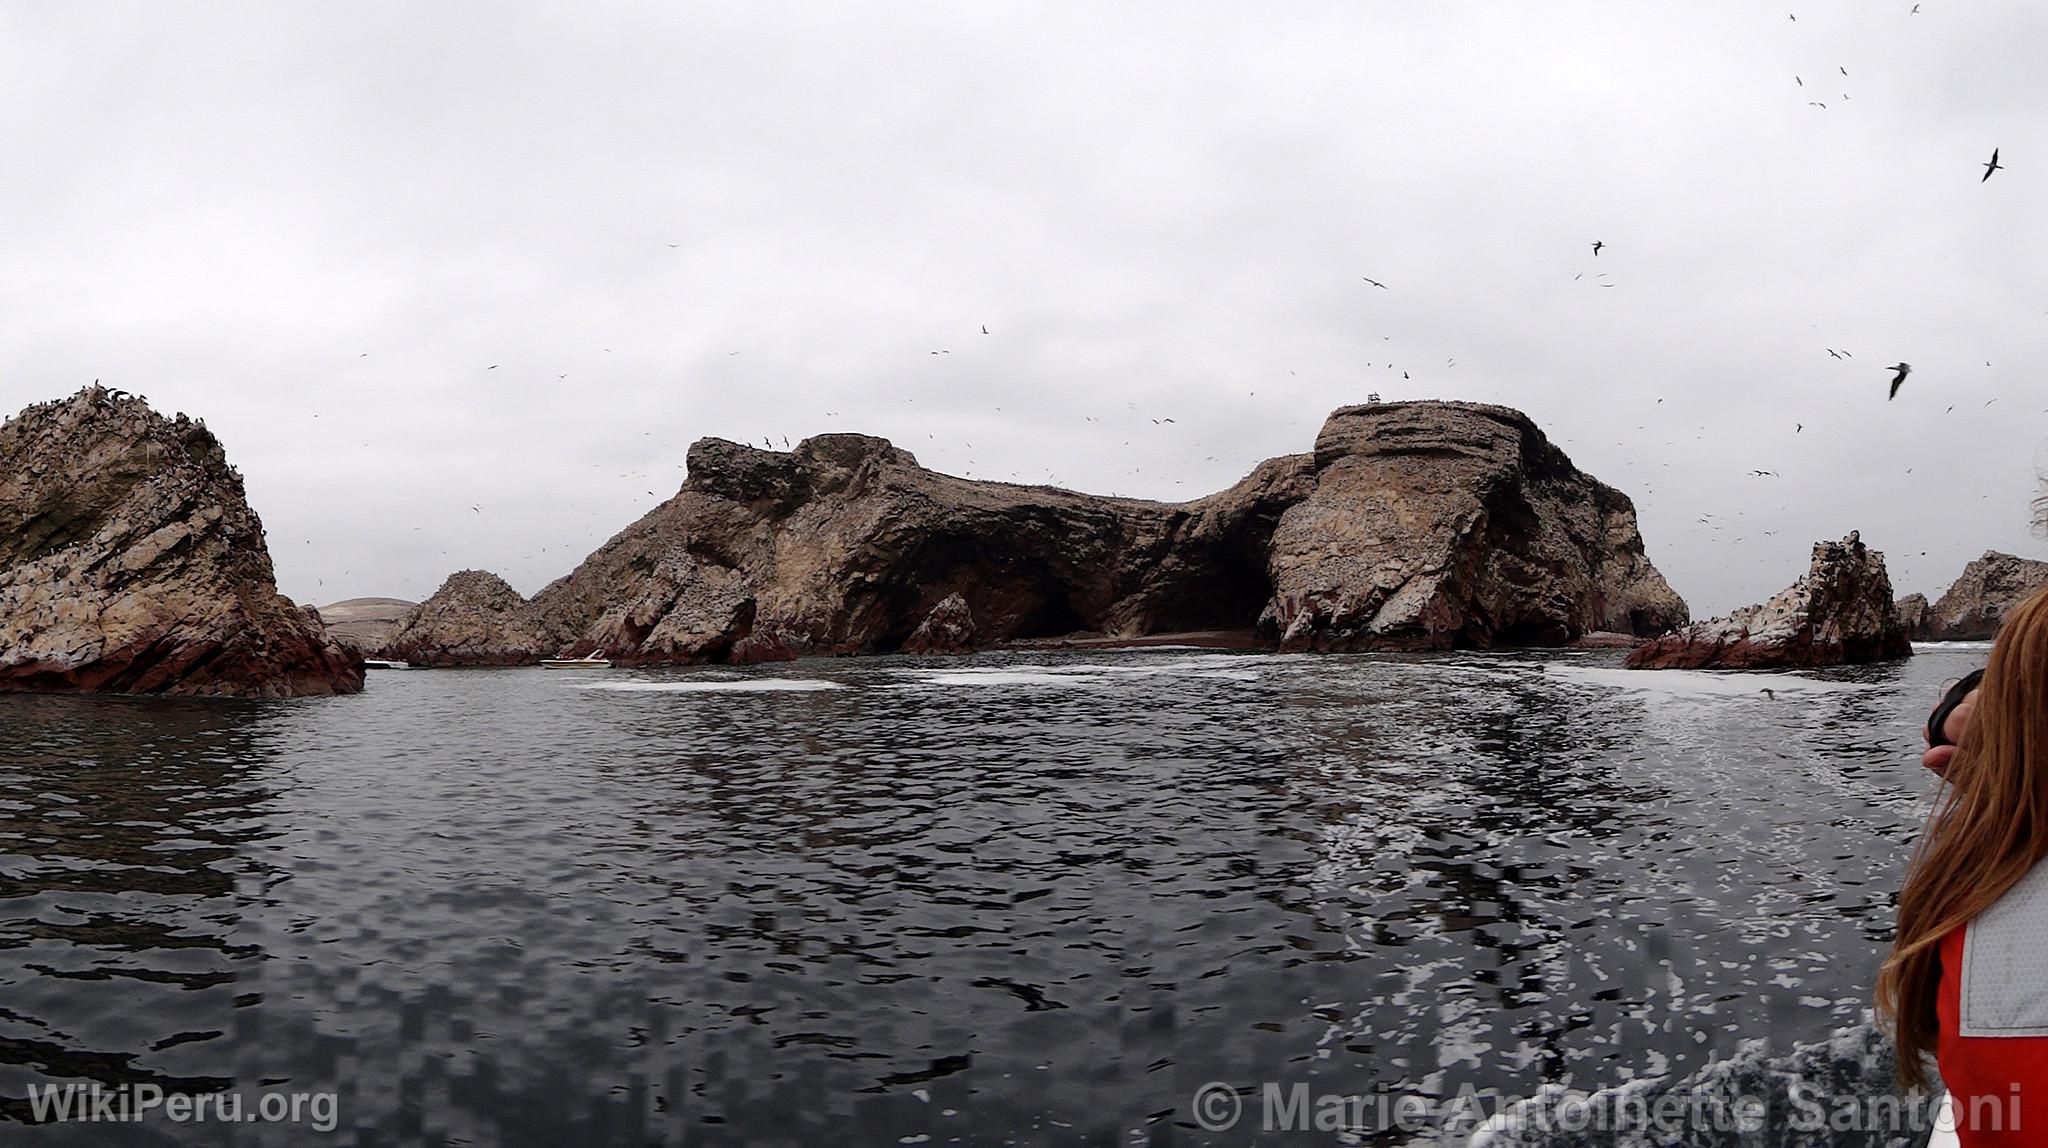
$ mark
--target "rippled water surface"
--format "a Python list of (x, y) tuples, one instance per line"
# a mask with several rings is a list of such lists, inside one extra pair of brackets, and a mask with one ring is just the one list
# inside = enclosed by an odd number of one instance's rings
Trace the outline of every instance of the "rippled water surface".
[[(29, 1088), (56, 1083), (337, 1092), (340, 1129), (325, 1142), (376, 1144), (1194, 1144), (1250, 1141), (1197, 1128), (1190, 1098), (1203, 1083), (1445, 1098), (1468, 1085), (1519, 1095), (1550, 1079), (1588, 1088), (1693, 1067), (1753, 1036), (1790, 1046), (1857, 1019), (1890, 923), (1889, 898), (1931, 785), (1918, 768), (1916, 728), (1942, 681), (1982, 661), (1984, 649), (1934, 645), (1907, 664), (1793, 676), (1623, 673), (1613, 653), (1301, 658), (1167, 650), (805, 662), (754, 670), (377, 672), (364, 696), (281, 704), (0, 696), (0, 1142), (305, 1144), (305, 1129), (170, 1125), (30, 1126)], [(1265, 1138), (1265, 1142), (1408, 1142), (1367, 1130)]]

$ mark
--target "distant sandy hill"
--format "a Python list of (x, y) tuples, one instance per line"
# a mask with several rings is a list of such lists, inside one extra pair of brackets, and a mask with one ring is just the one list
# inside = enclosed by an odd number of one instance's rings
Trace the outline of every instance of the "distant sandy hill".
[(406, 600), (384, 597), (360, 597), (318, 607), (321, 618), (332, 637), (359, 653), (368, 653), (379, 649), (395, 630), (400, 619), (418, 603)]

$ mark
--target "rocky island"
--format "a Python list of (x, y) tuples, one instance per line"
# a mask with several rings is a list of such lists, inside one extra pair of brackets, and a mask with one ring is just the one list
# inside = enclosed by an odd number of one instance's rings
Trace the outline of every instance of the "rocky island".
[(1624, 667), (1635, 669), (1694, 668), (1804, 668), (1910, 657), (1911, 646), (1894, 604), (1882, 553), (1866, 548), (1855, 531), (1841, 541), (1815, 543), (1808, 572), (1766, 603), (1746, 607), (1728, 616), (1692, 624), (1644, 643), (1627, 656)]
[(754, 662), (817, 654), (959, 652), (1019, 640), (1080, 633), (1122, 638), (1195, 630), (1251, 629), (1280, 650), (1430, 650), (1564, 644), (1596, 630), (1650, 636), (1687, 621), (1686, 607), (1646, 558), (1630, 499), (1580, 471), (1524, 414), (1505, 407), (1453, 402), (1401, 402), (1340, 408), (1327, 419), (1312, 452), (1268, 460), (1228, 490), (1187, 503), (1165, 503), (959, 478), (924, 469), (911, 454), (878, 437), (828, 433), (781, 452), (707, 438), (691, 446), (683, 488), (527, 602), (486, 572), (462, 572), (405, 617), (382, 652), (424, 665), (527, 663), (552, 654), (599, 652), (623, 664)]
[(213, 435), (198, 421), (162, 417), (139, 398), (95, 386), (66, 399), (31, 406), (0, 429), (0, 689), (280, 697), (357, 692), (364, 682), (358, 659), (328, 637), (317, 614), (279, 595), (261, 523), (246, 501), (242, 481)]
[(1994, 638), (2005, 615), (2025, 597), (2048, 583), (2048, 563), (1994, 551), (1990, 551), (1969, 563), (1941, 597), (1930, 605), (1924, 595), (1913, 594), (1898, 601), (1898, 612), (1914, 638), (1931, 641), (1984, 640)]

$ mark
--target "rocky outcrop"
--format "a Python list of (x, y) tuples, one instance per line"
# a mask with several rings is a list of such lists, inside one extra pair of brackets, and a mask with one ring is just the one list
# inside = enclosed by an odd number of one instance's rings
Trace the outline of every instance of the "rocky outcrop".
[(1274, 595), (1261, 621), (1287, 650), (1438, 649), (1454, 645), (1559, 645), (1597, 629), (1651, 634), (1686, 620), (1686, 607), (1645, 558), (1632, 507), (1625, 495), (1581, 473), (1525, 416), (1508, 408), (1462, 404), (1392, 403), (1341, 408), (1326, 421), (1314, 448), (1315, 489), (1284, 513), (1269, 544)]
[(346, 600), (318, 607), (318, 614), (330, 637), (345, 648), (360, 656), (380, 649), (396, 630), (401, 620), (418, 603), (394, 598), (367, 597)]
[(949, 595), (932, 610), (904, 642), (903, 652), (915, 654), (954, 654), (971, 652), (975, 647), (975, 626), (971, 608), (959, 593)]
[[(963, 479), (928, 471), (888, 441), (855, 434), (821, 435), (779, 452), (709, 438), (692, 445), (684, 487), (523, 607), (504, 606), (521, 639), (494, 639), (467, 618), (409, 619), (406, 633), (450, 656), (466, 647), (475, 661), (527, 660), (540, 638), (581, 654), (595, 647), (622, 664), (754, 661), (814, 654), (958, 650), (1073, 633), (1114, 637), (1262, 626), (1269, 641), (1293, 649), (1421, 649), (1566, 642), (1595, 629), (1651, 634), (1686, 620), (1685, 606), (1646, 560), (1628, 498), (1576, 470), (1525, 416), (1503, 407), (1431, 402), (1344, 408), (1331, 417), (1313, 453), (1268, 460), (1227, 491), (1178, 505)], [(395, 639), (388, 652), (414, 660)]]
[(1923, 594), (1913, 593), (1897, 600), (1894, 609), (1900, 624), (1909, 639), (1921, 639), (1925, 637), (1928, 626), (1930, 607), (1927, 599)]
[(1744, 608), (1726, 617), (1691, 624), (1637, 647), (1623, 662), (1627, 668), (1769, 668), (1812, 667), (1877, 661), (1911, 656), (1911, 646), (1897, 614), (1882, 554), (1863, 545), (1855, 531), (1842, 541), (1815, 543), (1808, 573), (1766, 603)]
[(95, 386), (64, 400), (32, 406), (0, 430), (0, 689), (258, 697), (356, 693), (364, 684), (358, 660), (328, 638), (316, 613), (278, 595), (262, 526), (219, 442), (203, 425), (185, 417), (165, 418), (136, 397)]
[(481, 570), (462, 570), (448, 577), (435, 593), (406, 613), (376, 655), (428, 667), (530, 664), (555, 653), (566, 635), (547, 629), (529, 603), (497, 575)]
[(1981, 557), (1969, 563), (1958, 578), (1930, 608), (1922, 636), (1927, 640), (1985, 640), (1994, 637), (2006, 614), (2029, 594), (2048, 584), (2048, 562), (2026, 559), (1990, 550)]

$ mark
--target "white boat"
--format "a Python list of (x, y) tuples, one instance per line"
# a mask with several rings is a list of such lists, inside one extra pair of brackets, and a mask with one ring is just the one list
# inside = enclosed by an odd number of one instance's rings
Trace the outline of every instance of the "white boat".
[(586, 656), (579, 658), (570, 658), (544, 659), (539, 663), (543, 668), (556, 669), (609, 668), (612, 664), (610, 660), (598, 656), (599, 650), (593, 650)]
[(408, 670), (412, 668), (408, 662), (400, 660), (384, 659), (364, 659), (362, 664), (365, 669)]

